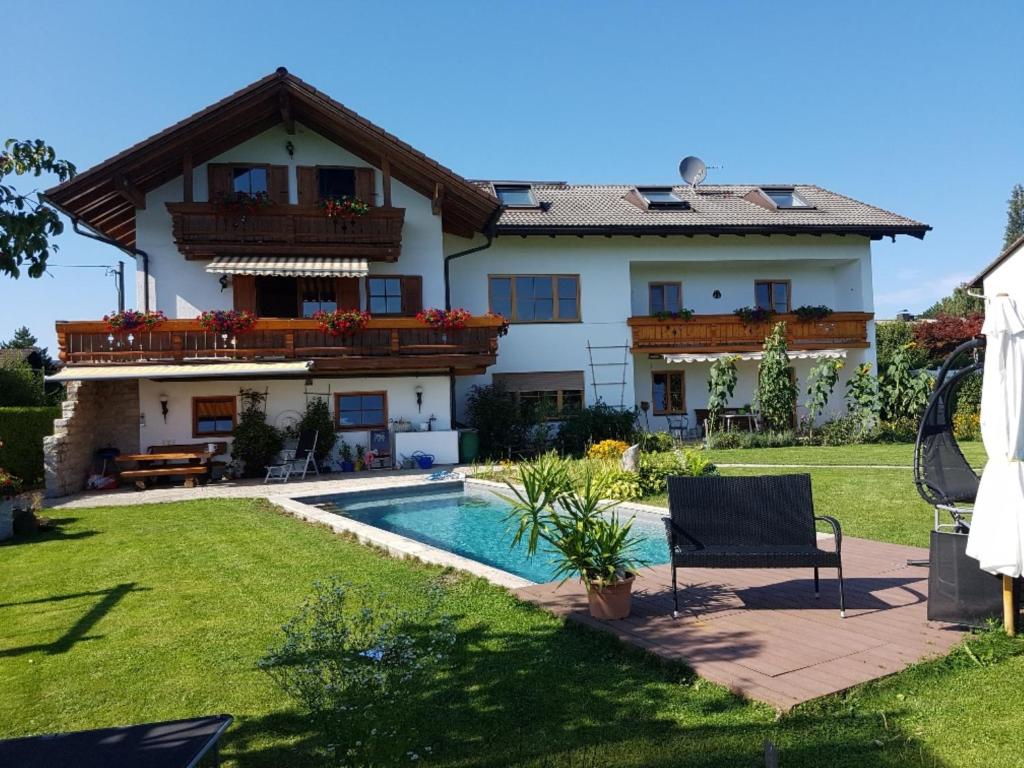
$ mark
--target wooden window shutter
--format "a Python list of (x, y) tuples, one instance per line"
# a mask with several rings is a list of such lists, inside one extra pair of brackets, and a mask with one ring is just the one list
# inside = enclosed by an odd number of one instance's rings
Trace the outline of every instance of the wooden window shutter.
[(360, 309), (360, 294), (359, 279), (354, 277), (342, 277), (336, 279), (336, 295), (337, 305), (339, 309)]
[(299, 205), (315, 205), (318, 199), (318, 190), (317, 169), (313, 166), (299, 166), (296, 168), (297, 184), (297, 200)]
[(412, 316), (418, 313), (423, 309), (422, 286), (422, 276), (405, 276), (401, 278), (402, 314), (408, 316)]
[(232, 277), (233, 297), (233, 308), (236, 310), (246, 310), (256, 313), (256, 292), (255, 277), (251, 275), (235, 275)]
[(270, 165), (268, 173), (268, 193), (272, 202), (279, 204), (287, 204), (290, 202), (289, 197), (289, 185), (288, 181), (289, 169), (287, 165)]
[(375, 173), (373, 168), (355, 168), (355, 193), (356, 197), (372, 206), (375, 205)]
[(208, 201), (215, 202), (222, 200), (230, 194), (233, 190), (233, 167), (229, 165), (217, 164), (209, 164), (207, 167), (208, 179)]

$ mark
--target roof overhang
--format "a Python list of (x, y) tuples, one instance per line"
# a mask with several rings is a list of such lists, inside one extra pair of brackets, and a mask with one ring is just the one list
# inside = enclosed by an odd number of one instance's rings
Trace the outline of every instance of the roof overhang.
[(313, 368), (313, 361), (289, 361), (283, 362), (253, 363), (249, 362), (191, 363), (164, 365), (157, 364), (127, 365), (68, 366), (51, 376), (46, 377), (46, 381), (59, 382), (138, 379), (161, 379), (235, 378), (242, 377), (261, 378), (275, 376), (304, 376)]
[(1004, 262), (1018, 251), (1024, 249), (1024, 236), (1021, 236), (1004, 249), (996, 258), (968, 283), (969, 286), (976, 288), (981, 288), (984, 280), (990, 274)]
[(844, 235), (863, 236), (874, 240), (901, 235), (909, 235), (922, 240), (931, 227), (927, 225), (900, 227), (896, 226), (834, 225), (782, 225), (734, 226), (713, 224), (632, 226), (634, 225), (581, 226), (503, 225), (499, 223), (495, 230), (497, 236), (559, 236), (660, 236), (688, 236), (707, 235), (711, 236), (732, 235), (738, 236), (757, 235), (767, 236), (774, 235), (792, 236), (803, 235)]
[[(763, 359), (764, 351), (750, 351), (752, 352), (722, 353), (691, 353), (665, 354), (661, 356), (666, 363), (694, 363), (713, 362), (725, 358), (733, 358), (746, 361), (758, 361)], [(788, 351), (787, 355), (790, 360), (817, 359), (827, 358), (836, 359), (844, 359), (847, 355), (847, 351), (843, 349), (826, 349), (822, 350)]]
[(135, 210), (140, 202), (144, 205), (146, 193), (181, 175), (186, 164), (197, 166), (276, 125), (294, 126), (296, 121), (352, 152), (378, 169), (386, 161), (393, 177), (433, 201), (447, 232), (467, 237), (483, 229), (500, 204), (490, 192), (473, 184), (281, 68), (275, 72), (45, 192), (45, 197), (58, 209), (129, 249), (135, 246)]
[(205, 269), (208, 273), (234, 275), (313, 277), (365, 277), (369, 272), (367, 259), (296, 257), (246, 256), (222, 256), (214, 259)]

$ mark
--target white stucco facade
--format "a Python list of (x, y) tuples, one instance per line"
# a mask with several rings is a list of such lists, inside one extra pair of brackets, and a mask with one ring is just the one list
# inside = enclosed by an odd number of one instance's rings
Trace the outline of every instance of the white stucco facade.
[(1024, 305), (1024, 242), (1021, 242), (1002, 257), (985, 275), (982, 281), (984, 296), (993, 297), (1000, 293), (1007, 293), (1020, 305)]

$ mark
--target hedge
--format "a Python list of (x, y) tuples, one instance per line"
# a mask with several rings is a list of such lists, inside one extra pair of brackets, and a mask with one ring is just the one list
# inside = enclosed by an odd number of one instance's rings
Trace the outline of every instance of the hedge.
[(58, 405), (48, 407), (0, 407), (0, 467), (23, 479), (26, 487), (42, 487), (44, 478), (43, 437), (53, 433), (53, 421), (61, 415), (61, 409)]

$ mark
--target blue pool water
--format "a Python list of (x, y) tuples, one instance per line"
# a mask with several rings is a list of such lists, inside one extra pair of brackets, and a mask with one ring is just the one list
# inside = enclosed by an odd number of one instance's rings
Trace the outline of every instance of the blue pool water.
[[(535, 582), (547, 582), (555, 578), (550, 552), (539, 551), (533, 558), (527, 558), (524, 543), (511, 548), (513, 531), (508, 520), (509, 504), (491, 492), (483, 489), (450, 487), (414, 493), (404, 490), (400, 494), (344, 494), (299, 500), (352, 519), (501, 569)], [(652, 565), (668, 562), (668, 551), (661, 521), (638, 518), (631, 530), (643, 540), (636, 552), (637, 557)]]

